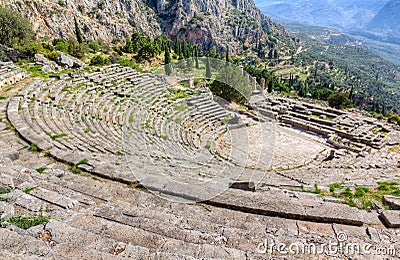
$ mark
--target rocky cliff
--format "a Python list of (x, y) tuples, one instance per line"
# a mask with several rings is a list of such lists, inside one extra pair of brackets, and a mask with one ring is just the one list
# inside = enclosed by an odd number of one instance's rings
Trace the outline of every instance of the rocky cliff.
[(129, 36), (135, 29), (150, 36), (154, 36), (161, 33), (161, 29), (154, 11), (145, 4), (139, 0), (0, 0), (1, 5), (9, 7), (22, 13), (29, 18), (33, 25), (34, 30), (41, 36), (45, 35), (55, 37), (62, 37), (66, 38), (74, 35), (74, 15), (77, 19), (86, 39), (95, 39), (102, 38), (107, 41), (111, 41), (114, 38), (120, 38)]
[(249, 45), (257, 43), (259, 41), (267, 42), (267, 34), (278, 36), (285, 34), (284, 28), (273, 22), (267, 17), (261, 13), (252, 0), (175, 0), (170, 1), (160, 0), (151, 0), (146, 2), (154, 11), (158, 17), (158, 21), (162, 29), (165, 34), (198, 43), (204, 49), (208, 49), (214, 45), (218, 48), (223, 48), (227, 43), (233, 51), (239, 49), (244, 45)]
[(278, 37), (286, 34), (284, 29), (261, 13), (252, 0), (107, 0), (0, 0), (0, 4), (15, 9), (27, 16), (34, 25), (34, 30), (40, 35), (66, 38), (74, 35), (74, 17), (76, 17), (86, 39), (96, 39), (101, 38), (109, 42), (114, 38), (124, 38), (136, 30), (149, 36), (153, 37), (162, 33), (199, 44), (203, 49), (208, 49), (214, 46), (221, 50), (228, 44), (233, 51), (245, 46), (255, 45), (259, 41), (268, 41), (268, 34)]

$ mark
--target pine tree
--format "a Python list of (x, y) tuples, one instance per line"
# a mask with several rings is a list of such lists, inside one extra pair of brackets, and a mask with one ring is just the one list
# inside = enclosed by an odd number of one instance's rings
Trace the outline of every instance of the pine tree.
[(210, 79), (212, 75), (211, 74), (211, 68), (209, 59), (207, 56), (206, 61), (206, 78), (209, 79)]
[(75, 30), (76, 38), (78, 42), (78, 43), (82, 44), (83, 43), (83, 39), (78, 23), (76, 17), (74, 17)]

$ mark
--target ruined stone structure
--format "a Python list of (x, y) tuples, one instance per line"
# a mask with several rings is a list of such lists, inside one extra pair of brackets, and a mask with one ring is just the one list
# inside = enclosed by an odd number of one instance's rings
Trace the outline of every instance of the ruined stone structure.
[(327, 142), (336, 148), (348, 150), (353, 152), (360, 153), (364, 151), (368, 152), (371, 148), (378, 149), (382, 148), (385, 144), (385, 136), (391, 132), (390, 127), (382, 123), (375, 119), (364, 117), (358, 114), (347, 113), (336, 109), (328, 108), (280, 97), (268, 97), (268, 99), (259, 102), (255, 104), (256, 109), (263, 115), (276, 119), (280, 122), (298, 128), (317, 134), (321, 135), (327, 138)]
[(8, 62), (4, 63), (0, 63), (0, 90), (5, 86), (14, 84), (18, 82), (26, 77), (26, 73), (16, 66), (11, 62)]
[[(240, 165), (240, 157), (225, 158), (215, 147), (218, 137), (224, 136), (231, 128), (241, 134), (244, 118), (250, 126), (259, 122), (251, 117), (226, 109), (205, 92), (194, 92), (189, 88), (172, 89), (166, 82), (154, 76), (116, 65), (112, 65), (84, 73), (73, 73), (48, 80), (36, 79), (20, 82), (21, 88), (12, 88), (0, 102), (0, 172), (0, 187), (10, 191), (0, 195), (1, 219), (20, 214), (31, 216), (47, 215), (53, 217), (47, 222), (24, 230), (13, 225), (0, 229), (0, 258), (10, 259), (39, 258), (60, 258), (115, 259), (123, 258), (148, 259), (259, 259), (287, 256), (277, 251), (264, 251), (266, 239), (274, 243), (302, 243), (312, 241), (319, 245), (329, 241), (338, 242), (345, 233), (347, 242), (391, 248), (400, 245), (400, 236), (396, 228), (400, 224), (397, 198), (385, 197), (385, 204), (393, 210), (367, 211), (348, 206), (340, 199), (295, 191), (300, 189), (300, 181), (288, 172)], [(395, 131), (366, 118), (354, 120), (352, 114), (280, 98), (270, 98), (255, 105), (262, 115), (276, 117), (283, 125), (294, 126), (315, 133), (355, 151), (386, 149), (385, 142)], [(137, 178), (136, 172), (153, 177), (156, 170), (180, 181), (213, 180), (221, 171), (227, 180), (227, 188), (225, 192), (201, 202), (184, 204), (160, 198), (141, 187), (142, 179)], [(193, 191), (179, 190), (180, 186), (165, 186), (156, 191), (187, 201)], [(348, 257), (347, 252), (325, 253), (318, 256), (323, 259)], [(250, 184), (249, 177), (264, 174), (263, 183)], [(302, 259), (316, 257), (311, 251), (292, 256)], [(311, 159), (312, 163), (302, 168), (324, 165), (321, 158)], [(400, 160), (398, 154), (388, 153), (389, 163)], [(303, 142), (305, 133), (289, 129), (298, 136), (297, 142)], [(234, 179), (233, 173), (239, 168), (245, 170), (240, 178)], [(324, 174), (339, 175), (333, 170), (313, 177), (323, 180)], [(16, 135), (11, 127), (6, 127), (6, 119), (15, 127)], [(332, 164), (337, 164), (335, 153), (331, 153)], [(208, 186), (198, 188), (204, 193), (209, 192)], [(364, 251), (359, 257), (370, 257)], [(293, 190), (282, 187), (283, 182)], [(235, 145), (227, 141), (227, 148)], [(258, 135), (257, 130), (248, 136)]]

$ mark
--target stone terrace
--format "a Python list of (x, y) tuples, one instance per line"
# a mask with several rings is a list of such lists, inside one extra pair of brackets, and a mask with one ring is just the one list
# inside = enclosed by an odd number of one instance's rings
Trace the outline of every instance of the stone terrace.
[(371, 148), (378, 149), (382, 148), (385, 144), (385, 137), (391, 130), (386, 126), (374, 119), (363, 117), (359, 115), (355, 115), (338, 110), (322, 107), (307, 103), (279, 97), (269, 97), (268, 99), (255, 104), (261, 114), (274, 117), (285, 124), (321, 135), (327, 138), (327, 142), (338, 149), (344, 149), (353, 152), (360, 153), (364, 151), (370, 152)]
[(0, 62), (0, 91), (4, 86), (11, 85), (12, 85), (18, 82), (26, 77), (26, 73), (23, 71), (17, 66), (16, 66), (11, 62)]

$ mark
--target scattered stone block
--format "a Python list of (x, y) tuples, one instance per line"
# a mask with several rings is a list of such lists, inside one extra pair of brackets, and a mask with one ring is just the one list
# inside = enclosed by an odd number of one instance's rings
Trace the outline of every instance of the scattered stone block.
[(246, 191), (250, 191), (255, 192), (255, 183), (253, 182), (231, 182), (230, 184), (229, 182), (229, 187), (233, 189), (238, 189)]
[(390, 228), (400, 228), (400, 211), (390, 210), (385, 210), (381, 212), (380, 216), (386, 225)]
[(400, 210), (400, 197), (391, 196), (387, 195), (385, 195), (382, 201), (384, 205), (389, 207), (390, 209), (395, 210)]

